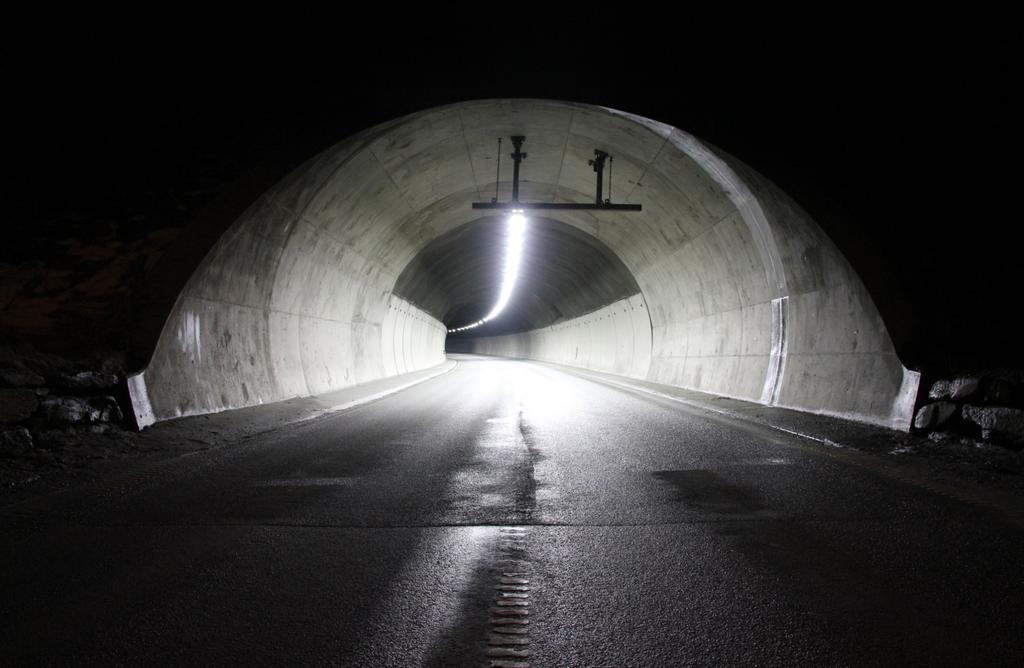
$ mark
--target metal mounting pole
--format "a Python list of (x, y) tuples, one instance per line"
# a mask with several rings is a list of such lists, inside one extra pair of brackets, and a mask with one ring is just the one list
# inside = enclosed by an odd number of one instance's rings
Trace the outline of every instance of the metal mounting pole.
[(605, 201), (606, 204), (610, 204), (612, 200), (612, 185), (613, 169), (614, 157), (609, 155), (608, 164), (609, 177), (608, 186), (608, 195)]
[(596, 176), (596, 188), (595, 203), (601, 206), (603, 191), (603, 172), (605, 163), (609, 153), (596, 149), (594, 150), (595, 158), (587, 162), (593, 166)]
[(495, 196), (492, 200), (492, 203), (497, 203), (499, 198), (500, 178), (500, 161), (501, 145), (502, 141), (500, 137), (498, 139), (497, 164), (497, 169), (495, 189)]
[[(510, 136), (515, 151), (511, 154), (514, 164), (511, 201), (504, 203), (498, 201), (500, 177), (500, 153), (501, 141), (499, 137), (498, 168), (495, 190), (497, 195), (488, 202), (472, 202), (472, 208), (478, 210), (492, 210), (510, 212), (537, 211), (642, 211), (641, 204), (615, 204), (611, 202), (612, 171), (613, 157), (601, 150), (594, 149), (595, 158), (588, 161), (596, 173), (596, 191), (594, 203), (563, 202), (533, 202), (520, 203), (519, 198), (519, 182), (521, 162), (527, 157), (527, 153), (520, 151), (526, 136)], [(602, 199), (603, 181), (603, 172), (607, 160), (609, 168), (608, 193), (606, 199)]]
[(527, 153), (522, 153), (520, 149), (525, 140), (525, 136), (510, 136), (514, 149), (515, 149), (511, 156), (514, 162), (514, 167), (512, 191), (512, 203), (518, 204), (519, 200), (519, 181), (520, 163), (527, 157)]

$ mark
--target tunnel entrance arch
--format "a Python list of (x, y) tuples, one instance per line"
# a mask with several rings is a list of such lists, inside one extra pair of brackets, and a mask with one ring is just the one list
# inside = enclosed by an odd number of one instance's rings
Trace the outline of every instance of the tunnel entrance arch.
[[(145, 369), (129, 381), (139, 423), (318, 393), (436, 364), (443, 358), (447, 311), (401, 287), (401, 277), (433, 242), (480, 219), (469, 205), (494, 193), (495, 137), (528, 135), (531, 156), (520, 187), (523, 201), (589, 201), (594, 179), (587, 161), (596, 147), (615, 156), (616, 182), (629, 185), (617, 201), (643, 201), (644, 212), (566, 211), (550, 217), (608, 248), (640, 290), (589, 310), (524, 331), (488, 331), (473, 344), (495, 353), (559, 360), (564, 350), (567, 363), (598, 367), (618, 345), (609, 342), (628, 325), (617, 316), (642, 303), (650, 331), (650, 347), (633, 349), (615, 372), (681, 387), (903, 428), (909, 424), (919, 378), (901, 365), (883, 321), (858, 275), (823, 231), (777, 187), (738, 160), (678, 129), (613, 109), (549, 100), (483, 100), (430, 109), (372, 128), (327, 149), (261, 195), (214, 240), (175, 299)], [(507, 200), (512, 183), (501, 182), (497, 194)], [(610, 298), (594, 288), (592, 303)]]

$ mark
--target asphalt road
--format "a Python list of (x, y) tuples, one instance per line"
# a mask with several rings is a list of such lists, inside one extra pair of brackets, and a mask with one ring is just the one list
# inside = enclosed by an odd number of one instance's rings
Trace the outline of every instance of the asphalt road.
[(99, 486), (75, 507), (32, 533), (6, 536), (0, 554), (0, 665), (205, 665), (532, 666), (1023, 666), (1024, 532), (983, 511), (831, 457), (829, 448), (532, 363), (463, 358), (456, 370), (378, 401), (224, 448), (162, 464), (121, 487)]

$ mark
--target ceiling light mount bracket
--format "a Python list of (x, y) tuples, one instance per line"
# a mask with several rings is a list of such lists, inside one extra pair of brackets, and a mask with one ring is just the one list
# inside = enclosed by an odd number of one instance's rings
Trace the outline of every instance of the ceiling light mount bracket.
[[(596, 174), (595, 201), (591, 203), (539, 202), (519, 202), (520, 171), (521, 163), (528, 156), (521, 149), (526, 137), (522, 135), (510, 136), (514, 150), (511, 156), (513, 163), (512, 197), (510, 202), (499, 202), (497, 195), (498, 190), (496, 185), (496, 196), (489, 202), (472, 202), (472, 208), (476, 210), (523, 211), (557, 210), (598, 211), (642, 211), (641, 204), (616, 204), (611, 202), (611, 168), (614, 158), (606, 152), (598, 149), (594, 150), (595, 159), (587, 161)], [(608, 196), (603, 198), (603, 178), (606, 161), (609, 168)], [(499, 138), (498, 161), (498, 183), (500, 183), (500, 150), (501, 142)]]

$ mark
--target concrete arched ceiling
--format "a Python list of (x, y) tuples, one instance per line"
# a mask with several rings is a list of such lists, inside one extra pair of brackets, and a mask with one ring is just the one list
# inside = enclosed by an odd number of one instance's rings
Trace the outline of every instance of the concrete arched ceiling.
[[(606, 315), (642, 309), (649, 335), (647, 347), (625, 346), (618, 354), (644, 356), (629, 362), (630, 373), (658, 382), (898, 426), (908, 421), (917, 379), (900, 364), (882, 320), (856, 272), (816, 224), (769, 181), (736, 160), (676, 128), (614, 110), (572, 103), (537, 100), (490, 100), (463, 103), (417, 113), (365, 131), (316, 156), (258, 199), (216, 242), (193, 273), (168, 317), (145, 374), (132, 381), (140, 412), (157, 419), (309, 394), (365, 381), (441, 357), (442, 341), (409, 333), (442, 328), (437, 319), (481, 300), (481, 296), (438, 296), (446, 290), (425, 285), (419, 308), (401, 296), (413, 294), (400, 278), (434, 242), (479, 219), (469, 204), (493, 197), (497, 137), (527, 136), (520, 197), (524, 201), (591, 202), (594, 174), (587, 161), (598, 148), (615, 156), (613, 200), (643, 203), (641, 214), (600, 211), (552, 213), (550, 217), (593, 239), (621, 261), (641, 292), (641, 300)], [(601, 302), (619, 290), (602, 291), (594, 280), (590, 302)], [(537, 313), (560, 304), (540, 291)], [(510, 198), (509, 168), (498, 187), (501, 200)], [(573, 327), (559, 325), (546, 342), (572, 335)], [(552, 313), (521, 321), (540, 326)], [(633, 316), (630, 341), (640, 341)], [(589, 334), (589, 346), (605, 335)], [(539, 285), (558, 281), (538, 276)], [(551, 356), (537, 348), (531, 356)]]
[[(635, 280), (623, 263), (599, 240), (557, 220), (534, 215), (529, 218), (519, 279), (513, 297), (505, 311), (493, 321), (470, 332), (459, 333), (465, 337), (527, 331), (586, 314), (610, 303), (641, 292)], [(430, 242), (405, 268), (395, 284), (394, 293), (422, 308), (450, 328), (478, 320), (490, 311), (500, 290), (505, 250), (505, 219), (501, 216), (488, 216), (447, 232)]]

